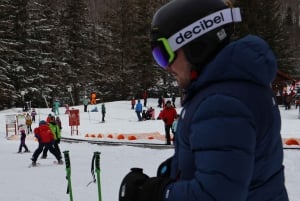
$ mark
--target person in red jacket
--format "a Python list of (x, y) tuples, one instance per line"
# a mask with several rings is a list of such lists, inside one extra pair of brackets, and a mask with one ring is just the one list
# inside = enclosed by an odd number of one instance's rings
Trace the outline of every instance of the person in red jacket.
[(170, 136), (170, 131), (174, 120), (177, 116), (177, 112), (175, 108), (172, 105), (170, 100), (168, 100), (165, 107), (161, 112), (159, 116), (159, 119), (162, 119), (164, 121), (165, 129), (166, 144), (168, 145), (172, 144), (169, 142), (171, 141)]
[(131, 100), (131, 109), (133, 110), (135, 106), (136, 102), (135, 98), (133, 97)]
[(147, 91), (144, 91), (142, 95), (143, 97), (144, 103), (144, 107), (147, 107), (147, 100), (148, 96)]
[(52, 115), (53, 114), (49, 113), (46, 119), (46, 123), (49, 123), (51, 119)]
[(54, 140), (54, 137), (46, 121), (42, 120), (39, 123), (39, 127), (35, 128), (34, 131), (35, 136), (37, 139), (39, 143), (38, 148), (35, 150), (31, 159), (32, 161), (32, 166), (36, 166), (36, 162), (38, 158), (38, 157), (43, 150), (44, 148), (48, 148), (50, 152), (54, 155), (58, 162), (58, 164), (63, 164), (62, 158), (61, 157), (58, 151), (54, 148), (53, 144)]

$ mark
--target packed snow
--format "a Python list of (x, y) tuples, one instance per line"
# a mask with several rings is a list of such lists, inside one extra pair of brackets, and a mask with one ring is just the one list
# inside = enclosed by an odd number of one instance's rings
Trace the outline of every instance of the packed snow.
[[(123, 145), (121, 146), (110, 146), (90, 144), (86, 142), (82, 143), (75, 143), (61, 142), (60, 147), (62, 151), (68, 150), (70, 154), (71, 170), (71, 181), (73, 197), (73, 201), (94, 200), (100, 200), (98, 193), (98, 182), (89, 184), (93, 179), (91, 172), (91, 165), (94, 152), (100, 152), (100, 168), (101, 200), (106, 201), (117, 201), (120, 184), (125, 175), (129, 172), (131, 167), (141, 167), (147, 175), (152, 176), (156, 175), (156, 169), (161, 162), (173, 154), (173, 149), (158, 149), (142, 148)], [(30, 168), (32, 153), (37, 148), (38, 144), (31, 133), (27, 136), (26, 143), (29, 148), (31, 153), (17, 153), (20, 141), (16, 135), (8, 134), (9, 140), (6, 136), (6, 123), (8, 115), (15, 115), (22, 112), (20, 108), (15, 108), (0, 112), (0, 128), (2, 135), (0, 139), (0, 158), (1, 162), (0, 183), (1, 192), (0, 197), (0, 201), (66, 201), (71, 199), (67, 192), (67, 185), (65, 165), (59, 165), (53, 164), (54, 156), (48, 153), (48, 159), (38, 159), (39, 166)], [(98, 112), (83, 112), (83, 106), (75, 106), (70, 109), (79, 110), (80, 126), (78, 127), (79, 135), (71, 135), (71, 129), (69, 125), (69, 115), (65, 114), (65, 108), (60, 108), (60, 117), (62, 121), (62, 137), (69, 137), (86, 139), (85, 134), (103, 134), (103, 138), (94, 140), (113, 141), (120, 141), (115, 138), (109, 139), (104, 136), (112, 133), (114, 137), (120, 134), (128, 134), (137, 135), (147, 133), (164, 133), (163, 121), (159, 120), (150, 120), (138, 122), (136, 114), (131, 108), (130, 101), (105, 102), (106, 110), (106, 114), (105, 123), (101, 123), (101, 103), (91, 106), (90, 104), (88, 110), (91, 111), (94, 107), (98, 107)], [(299, 188), (300, 180), (299, 168), (300, 166), (300, 150), (294, 149), (284, 149), (285, 156), (284, 160), (286, 179), (286, 185), (289, 193), (290, 201), (298, 201), (300, 196)], [(293, 108), (287, 111), (280, 107), (282, 118), (282, 137), (287, 138), (293, 137), (300, 138), (300, 119), (298, 119), (298, 109)], [(39, 120), (45, 120), (51, 109), (47, 108), (35, 108), (38, 114), (32, 128), (37, 127)], [(155, 110), (157, 116), (160, 110), (157, 106), (157, 99), (148, 99), (148, 107), (152, 106)], [(142, 139), (134, 142), (147, 142), (164, 144), (164, 140), (154, 139)], [(180, 113), (179, 101), (177, 99), (177, 109)], [(126, 138), (122, 141), (129, 141)]]

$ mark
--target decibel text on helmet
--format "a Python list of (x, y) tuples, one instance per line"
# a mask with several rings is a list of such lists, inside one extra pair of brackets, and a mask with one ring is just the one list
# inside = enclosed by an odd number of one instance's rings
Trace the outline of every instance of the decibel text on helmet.
[(218, 11), (198, 20), (195, 22), (182, 29), (178, 32), (173, 35), (168, 39), (169, 43), (172, 48), (173, 52), (177, 50), (181, 47), (195, 39), (217, 28), (229, 23), (242, 21), (241, 20), (240, 9), (238, 8), (229, 8)]

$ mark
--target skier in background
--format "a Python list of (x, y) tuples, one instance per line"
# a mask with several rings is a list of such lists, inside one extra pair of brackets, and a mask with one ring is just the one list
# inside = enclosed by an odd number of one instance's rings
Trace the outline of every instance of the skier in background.
[(33, 122), (35, 123), (36, 119), (36, 116), (37, 114), (34, 108), (33, 108), (31, 113), (32, 121)]
[(101, 108), (102, 118), (102, 122), (105, 122), (105, 120), (106, 108), (104, 103), (103, 102)]
[(96, 97), (96, 92), (92, 92), (90, 96), (90, 103), (91, 105), (95, 105), (96, 104), (96, 100), (97, 96)]
[(163, 120), (164, 124), (165, 131), (166, 145), (170, 145), (171, 143), (171, 138), (170, 133), (172, 125), (177, 116), (177, 113), (170, 100), (169, 99), (166, 103), (165, 107), (160, 113), (158, 119), (159, 119)]
[(55, 100), (53, 104), (54, 111), (53, 111), (55, 115), (59, 115), (60, 114), (59, 111), (60, 104), (59, 100)]
[(30, 114), (28, 112), (25, 117), (25, 122), (27, 130), (27, 134), (32, 133), (32, 126), (31, 128), (32, 123), (32, 119)]
[(88, 100), (87, 96), (84, 96), (83, 102), (84, 108), (84, 112), (87, 112), (87, 108), (89, 103), (89, 98)]
[(24, 152), (30, 152), (25, 142), (26, 140), (26, 133), (24, 129), (23, 128), (20, 132), (21, 136), (20, 139), (20, 143), (18, 151), (18, 153), (22, 153), (22, 148), (26, 149), (25, 150)]
[(144, 107), (147, 107), (147, 103), (148, 95), (147, 91), (145, 90), (142, 95), (144, 102)]
[[(59, 145), (60, 143), (61, 136), (61, 132), (59, 127), (54, 116), (51, 116), (50, 121), (48, 124), (49, 127), (53, 136), (53, 143), (52, 141), (53, 146), (58, 154), (60, 158), (62, 157)], [(49, 149), (49, 147), (45, 146), (42, 157), (43, 159), (47, 158), (47, 153)]]
[(133, 97), (132, 96), (131, 103), (131, 109), (133, 110), (135, 106), (136, 102), (135, 98)]
[(143, 107), (143, 105), (142, 105), (140, 100), (138, 99), (137, 103), (135, 107), (135, 111), (137, 115), (138, 119), (138, 121), (142, 121), (142, 116), (141, 115)]
[(59, 116), (58, 115), (55, 119), (55, 121), (58, 126), (61, 132), (62, 128), (62, 124), (61, 120)]

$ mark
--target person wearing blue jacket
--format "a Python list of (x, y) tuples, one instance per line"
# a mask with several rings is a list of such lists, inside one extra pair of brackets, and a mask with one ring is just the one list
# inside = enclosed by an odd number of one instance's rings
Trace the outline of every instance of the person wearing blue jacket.
[(241, 21), (241, 14), (239, 8), (235, 8), (221, 0), (173, 0), (160, 8), (154, 15), (151, 26), (151, 44), (153, 56), (158, 65), (165, 69), (173, 75), (185, 93), (176, 133), (175, 150), (173, 157), (165, 161), (159, 168), (156, 177), (145, 177), (137, 183), (133, 177), (129, 180), (124, 180), (121, 187), (128, 186), (119, 196), (120, 201), (130, 200), (147, 201), (289, 201), (284, 181), (283, 150), (280, 132), (281, 124), (280, 112), (271, 88), (271, 84), (277, 73), (276, 59), (271, 49), (265, 41), (257, 36), (251, 34), (231, 42), (231, 36), (234, 30), (234, 24)]
[(143, 108), (143, 106), (140, 100), (138, 100), (136, 106), (135, 107), (135, 111), (137, 115), (138, 119), (138, 121), (142, 121), (142, 116), (141, 115)]

